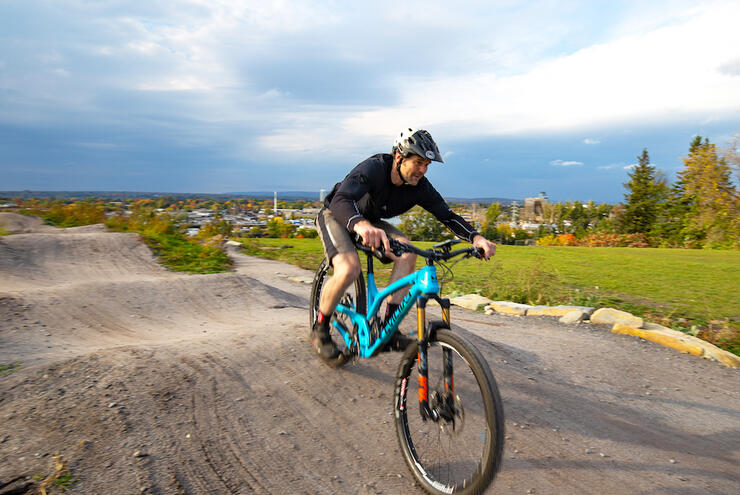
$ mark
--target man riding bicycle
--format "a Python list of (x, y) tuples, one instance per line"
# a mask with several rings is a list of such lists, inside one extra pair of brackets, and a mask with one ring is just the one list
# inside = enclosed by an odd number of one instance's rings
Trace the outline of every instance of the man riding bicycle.
[[(340, 354), (329, 334), (330, 318), (341, 296), (361, 273), (361, 264), (350, 233), (358, 234), (366, 246), (376, 249), (383, 246), (386, 256), (394, 262), (389, 284), (413, 272), (416, 264), (416, 255), (411, 253), (396, 257), (390, 249), (389, 237), (409, 243), (404, 233), (381, 219), (395, 217), (418, 205), (430, 212), (459, 238), (471, 242), (474, 247), (481, 249), (486, 260), (495, 254), (495, 244), (484, 238), (466, 221), (451, 210), (441, 196), (425, 176), (430, 161), (443, 162), (436, 144), (427, 130), (403, 129), (395, 139), (391, 154), (377, 154), (358, 164), (343, 180), (334, 186), (317, 217), (317, 227), (327, 258), (334, 269), (334, 275), (325, 285), (321, 295), (317, 320), (312, 330), (312, 344), (321, 359), (329, 363), (339, 358)], [(390, 296), (386, 308), (386, 319), (395, 312), (408, 291), (400, 290)], [(396, 331), (388, 345), (391, 349), (402, 350), (413, 341)]]

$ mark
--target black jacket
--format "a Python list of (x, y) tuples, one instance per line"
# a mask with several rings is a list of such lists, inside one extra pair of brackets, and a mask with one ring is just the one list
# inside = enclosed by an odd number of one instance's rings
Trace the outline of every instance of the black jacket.
[(338, 222), (352, 232), (355, 224), (362, 220), (377, 221), (383, 218), (391, 218), (406, 212), (414, 206), (419, 205), (432, 214), (459, 238), (471, 242), (478, 233), (469, 223), (451, 210), (438, 192), (424, 176), (416, 186), (407, 185), (397, 186), (392, 183), (391, 176), (393, 157), (389, 154), (377, 154), (365, 160), (352, 169), (343, 181), (336, 184), (325, 200), (325, 206), (329, 208)]

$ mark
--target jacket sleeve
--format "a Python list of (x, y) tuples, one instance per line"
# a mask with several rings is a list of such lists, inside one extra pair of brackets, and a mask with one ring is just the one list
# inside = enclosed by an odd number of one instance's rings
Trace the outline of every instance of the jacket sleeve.
[(479, 234), (470, 224), (460, 216), (452, 211), (442, 197), (430, 183), (428, 186), (429, 190), (424, 196), (424, 200), (420, 205), (425, 209), (432, 214), (460, 239), (465, 240), (472, 243), (474, 238)]
[(353, 232), (354, 225), (365, 218), (360, 212), (357, 203), (370, 189), (370, 181), (368, 177), (367, 170), (363, 163), (354, 168), (340, 184), (329, 205), (329, 208), (336, 220), (350, 232)]

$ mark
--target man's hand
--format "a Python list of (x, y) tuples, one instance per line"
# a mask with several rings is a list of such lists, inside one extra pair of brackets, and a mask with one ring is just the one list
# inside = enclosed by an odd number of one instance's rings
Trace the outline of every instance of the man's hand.
[(473, 240), (473, 246), (483, 250), (483, 259), (487, 260), (494, 256), (496, 249), (496, 244), (489, 241), (482, 236), (478, 234)]
[(388, 238), (384, 230), (373, 226), (368, 220), (363, 220), (354, 225), (354, 231), (362, 237), (363, 245), (376, 249), (381, 246), (384, 247), (386, 255), (392, 258), (395, 258), (391, 250)]

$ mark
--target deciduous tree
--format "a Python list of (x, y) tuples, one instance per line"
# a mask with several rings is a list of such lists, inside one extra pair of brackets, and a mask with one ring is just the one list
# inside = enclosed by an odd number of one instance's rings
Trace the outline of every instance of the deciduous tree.
[(433, 215), (417, 205), (416, 206), (401, 216), (401, 222), (398, 227), (400, 230), (408, 235), (410, 240), (421, 240), (440, 241), (454, 237)]
[(740, 246), (740, 198), (737, 190), (731, 180), (731, 168), (726, 159), (720, 156), (716, 146), (705, 139), (702, 143), (698, 136), (691, 144), (689, 155), (684, 160), (685, 169), (678, 173), (684, 189), (683, 194), (689, 205), (684, 231), (688, 234), (693, 235), (700, 231), (705, 237), (704, 245), (708, 247), (723, 247)]

